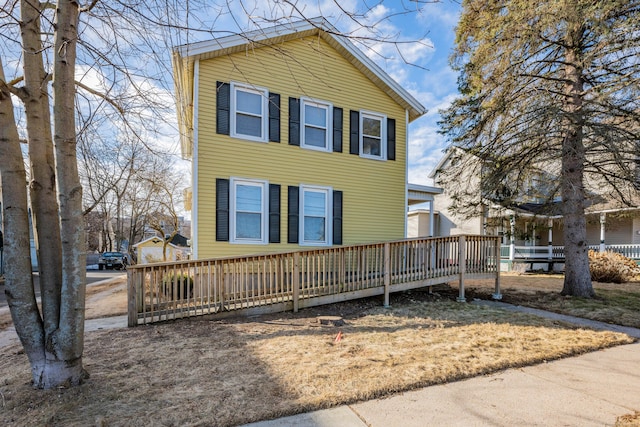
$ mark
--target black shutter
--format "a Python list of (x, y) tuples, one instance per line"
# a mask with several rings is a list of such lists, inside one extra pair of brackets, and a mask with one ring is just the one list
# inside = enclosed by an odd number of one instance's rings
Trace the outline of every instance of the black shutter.
[(288, 186), (288, 243), (299, 243), (299, 187), (295, 186)]
[(280, 193), (281, 187), (277, 184), (269, 184), (269, 243), (280, 243)]
[(333, 190), (333, 245), (342, 245), (343, 229), (343, 192)]
[(351, 110), (350, 113), (350, 154), (354, 154), (359, 155), (359, 112)]
[(269, 141), (274, 142), (280, 142), (280, 95), (273, 93), (269, 93)]
[(342, 152), (343, 125), (343, 109), (341, 108), (333, 107), (333, 152)]
[(216, 221), (215, 219), (216, 227), (216, 241), (229, 241), (229, 179), (216, 179)]
[(300, 146), (300, 103), (299, 99), (295, 98), (289, 98), (289, 145)]
[(216, 106), (217, 110), (216, 115), (216, 133), (221, 134), (230, 135), (230, 84), (217, 81), (216, 86)]
[(387, 160), (396, 160), (396, 136), (395, 119), (387, 119)]

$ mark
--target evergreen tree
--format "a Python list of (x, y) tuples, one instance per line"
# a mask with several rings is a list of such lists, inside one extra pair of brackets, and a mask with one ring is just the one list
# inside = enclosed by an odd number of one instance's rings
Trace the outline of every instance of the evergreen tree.
[[(461, 72), (459, 83), (461, 95), (442, 115), (442, 131), (467, 154), (457, 167), (475, 167), (482, 176), (481, 189), (485, 202), (497, 201), (508, 205), (523, 194), (526, 180), (543, 172), (557, 178), (547, 195), (549, 203), (559, 194), (562, 199), (561, 207), (564, 220), (565, 278), (562, 295), (594, 297), (589, 270), (585, 209), (591, 202), (589, 198), (595, 192), (608, 195), (627, 205), (637, 204), (638, 148), (640, 137), (640, 21), (640, 0), (561, 0), (532, 2), (527, 0), (465, 0), (456, 35), (456, 45), (452, 58), (453, 67)], [(464, 189), (459, 189), (456, 200), (465, 201)]]

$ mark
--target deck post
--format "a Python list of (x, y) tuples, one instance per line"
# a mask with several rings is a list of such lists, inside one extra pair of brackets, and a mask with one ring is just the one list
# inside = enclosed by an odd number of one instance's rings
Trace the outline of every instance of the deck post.
[(494, 241), (494, 248), (496, 255), (497, 253), (496, 260), (496, 270), (495, 287), (495, 291), (492, 297), (495, 300), (502, 300), (502, 295), (500, 291), (500, 249), (501, 243), (500, 245), (500, 240), (497, 236)]
[(389, 303), (390, 283), (390, 279), (391, 275), (390, 268), (391, 263), (390, 260), (390, 243), (384, 243), (384, 307), (387, 308), (391, 305)]
[(136, 278), (139, 276), (133, 273), (133, 271), (129, 269), (127, 272), (127, 280), (128, 288), (127, 286), (128, 300), (128, 327), (137, 326), (137, 316), (138, 312), (137, 295), (137, 289), (139, 286), (139, 282)]
[(464, 235), (460, 235), (458, 243), (458, 259), (459, 281), (459, 295), (457, 299), (458, 302), (466, 302), (464, 290), (464, 278), (466, 270), (466, 240)]
[(297, 313), (299, 309), (300, 280), (300, 274), (299, 276), (300, 271), (299, 266), (300, 268), (300, 253), (296, 251), (293, 255), (293, 279), (292, 283), (293, 289), (293, 312)]

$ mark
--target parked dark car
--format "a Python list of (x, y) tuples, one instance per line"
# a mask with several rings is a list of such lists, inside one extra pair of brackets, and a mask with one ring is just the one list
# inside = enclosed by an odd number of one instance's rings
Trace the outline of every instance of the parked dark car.
[(128, 263), (127, 256), (121, 252), (103, 252), (98, 261), (98, 266), (99, 270), (108, 269), (115, 269), (119, 270), (121, 269), (125, 269)]

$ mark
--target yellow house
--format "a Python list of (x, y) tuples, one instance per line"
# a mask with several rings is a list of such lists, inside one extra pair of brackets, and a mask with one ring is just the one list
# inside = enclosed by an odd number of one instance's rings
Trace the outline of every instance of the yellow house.
[(425, 108), (325, 20), (320, 18), (182, 46), (175, 48), (173, 58), (183, 156), (192, 160), (192, 248), (194, 259), (317, 248), (399, 239), (406, 236), (408, 124), (426, 112)]

